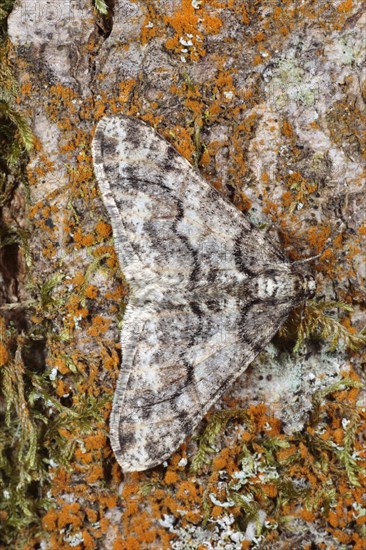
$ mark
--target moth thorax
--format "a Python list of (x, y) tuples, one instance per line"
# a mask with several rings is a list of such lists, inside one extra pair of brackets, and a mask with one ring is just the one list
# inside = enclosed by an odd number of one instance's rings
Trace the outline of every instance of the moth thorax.
[(255, 293), (260, 300), (293, 301), (300, 301), (305, 298), (306, 291), (304, 287), (304, 279), (302, 275), (291, 270), (290, 266), (286, 266), (282, 269), (269, 269), (264, 271), (257, 276), (255, 280)]
[(309, 299), (314, 297), (315, 296), (316, 288), (316, 284), (315, 280), (313, 276), (308, 274), (303, 274), (302, 276), (301, 274), (302, 280), (302, 285), (305, 298)]

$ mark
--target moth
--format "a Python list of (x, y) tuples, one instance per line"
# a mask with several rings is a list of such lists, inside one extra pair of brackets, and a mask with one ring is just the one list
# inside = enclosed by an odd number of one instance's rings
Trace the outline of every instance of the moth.
[(98, 123), (92, 146), (95, 173), (104, 203), (109, 215), (120, 265), (130, 287), (130, 299), (125, 312), (121, 333), (122, 363), (110, 420), (110, 436), (112, 448), (123, 471), (140, 471), (156, 466), (168, 458), (194, 429), (208, 410), (233, 383), (273, 337), (294, 307), (314, 293), (314, 281), (310, 276), (299, 273), (279, 249), (246, 219), (244, 215), (206, 182), (170, 144), (142, 121), (122, 115), (105, 117)]

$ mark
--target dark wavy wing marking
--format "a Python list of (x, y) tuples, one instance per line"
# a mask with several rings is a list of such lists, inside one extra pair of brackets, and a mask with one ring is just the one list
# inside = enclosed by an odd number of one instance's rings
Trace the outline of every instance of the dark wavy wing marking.
[[(151, 311), (148, 306), (138, 308), (131, 312), (122, 331), (122, 341), (133, 339), (133, 346), (123, 350), (123, 370), (128, 369), (129, 375), (120, 380), (115, 396), (111, 421), (111, 444), (122, 469), (126, 471), (137, 471), (152, 467), (167, 459), (199, 423), (203, 416), (253, 360), (265, 343), (271, 339), (289, 312), (289, 304), (278, 305), (257, 303), (236, 304), (234, 299), (227, 300), (217, 297), (216, 312), (202, 318), (193, 311), (204, 307), (204, 300), (194, 305), (187, 302), (190, 296), (181, 296), (186, 306), (175, 307), (167, 302), (157, 311)], [(272, 320), (268, 324), (268, 314)], [(251, 327), (247, 331), (242, 327)]]
[(266, 240), (261, 233), (255, 230), (241, 213), (203, 180), (183, 157), (151, 128), (142, 122), (125, 116), (104, 118), (98, 125), (93, 143), (93, 151), (95, 170), (105, 203), (111, 218), (121, 266), (129, 280), (139, 286), (157, 278), (165, 286), (192, 286), (192, 281), (200, 284), (213, 277), (217, 283), (235, 284), (263, 263), (270, 264), (283, 260), (282, 254)]
[[(252, 228), (243, 215), (211, 188), (169, 144), (142, 122), (122, 116), (103, 119), (98, 125), (93, 143), (95, 171), (104, 201), (111, 219), (116, 247), (122, 268), (132, 288), (132, 299), (126, 310), (121, 336), (122, 350), (122, 364), (111, 416), (111, 443), (118, 460), (124, 470), (143, 470), (158, 464), (168, 457), (194, 428), (208, 409), (234, 381), (272, 337), (291, 308), (293, 297), (286, 294), (285, 282), (291, 270), (287, 261), (259, 232)], [(281, 267), (279, 276), (262, 277), (263, 271)], [(266, 302), (267, 293), (273, 297)]]

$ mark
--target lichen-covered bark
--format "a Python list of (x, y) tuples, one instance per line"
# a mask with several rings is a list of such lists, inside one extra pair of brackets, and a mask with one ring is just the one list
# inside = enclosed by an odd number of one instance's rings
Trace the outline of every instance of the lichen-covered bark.
[[(190, 443), (173, 456), (170, 463), (147, 474), (122, 475), (109, 449), (107, 423), (119, 365), (119, 328), (127, 289), (117, 262), (108, 221), (93, 174), (90, 145), (95, 125), (105, 114), (124, 113), (149, 122), (215, 186), (259, 227), (272, 233), (294, 261), (315, 256), (307, 265), (317, 280), (317, 297), (354, 306), (352, 312), (334, 307), (340, 326), (320, 312), (318, 329), (327, 326), (345, 337), (362, 329), (365, 323), (365, 98), (365, 16), (361, 0), (328, 2), (243, 2), (207, 0), (108, 1), (108, 15), (102, 16), (87, 0), (58, 3), (19, 0), (9, 19), (9, 33), (13, 46), (12, 57), (21, 89), (19, 106), (31, 122), (36, 139), (28, 167), (29, 282), (13, 300), (24, 303), (28, 333), (41, 335), (43, 361), (37, 362), (38, 398), (52, 421), (53, 431), (42, 432), (44, 465), (42, 497), (48, 495), (48, 511), (42, 510), (42, 530), (18, 530), (19, 541), (30, 536), (29, 549), (40, 541), (49, 548), (211, 548), (226, 543), (237, 549), (255, 544), (255, 517), (259, 518), (262, 547), (305, 548), (313, 541), (321, 547), (362, 548), (364, 514), (361, 442), (362, 410), (357, 408), (361, 353), (350, 353), (340, 339), (337, 352), (329, 353), (329, 344), (321, 340), (306, 341), (299, 356), (289, 354), (294, 343), (292, 327), (252, 367), (226, 399), (227, 407), (246, 406), (245, 419), (223, 435), (224, 422), (215, 417), (211, 436), (203, 437), (199, 475), (187, 471), (196, 444)], [(204, 459), (216, 441), (215, 433), (221, 434), (221, 451), (208, 467)], [(323, 404), (321, 392), (344, 376), (346, 384), (330, 387), (331, 399)], [(53, 452), (63, 446), (71, 449), (62, 463)], [(47, 400), (41, 391), (47, 378)], [(202, 524), (207, 509), (210, 522)]]

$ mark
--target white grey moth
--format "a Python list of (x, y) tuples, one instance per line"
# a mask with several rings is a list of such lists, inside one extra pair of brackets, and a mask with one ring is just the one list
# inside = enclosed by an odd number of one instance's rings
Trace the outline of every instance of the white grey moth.
[(116, 249), (121, 267), (130, 286), (131, 298), (126, 308), (121, 334), (122, 363), (110, 420), (111, 445), (118, 461), (124, 471), (144, 470), (159, 464), (169, 457), (193, 430), (208, 410), (233, 383), (274, 335), (293, 308), (314, 291), (314, 280), (296, 271), (280, 250), (252, 226), (243, 214), (212, 188), (172, 146), (142, 121), (121, 115), (103, 118), (98, 124), (93, 142), (94, 168), (101, 193), (111, 221)]

